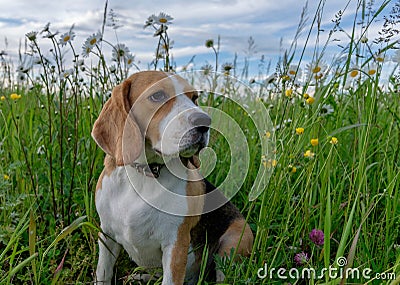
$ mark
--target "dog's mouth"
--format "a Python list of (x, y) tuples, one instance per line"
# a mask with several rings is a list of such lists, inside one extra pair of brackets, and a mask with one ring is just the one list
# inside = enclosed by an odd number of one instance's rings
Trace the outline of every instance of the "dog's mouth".
[(197, 153), (203, 148), (206, 146), (207, 140), (207, 134), (205, 133), (200, 133), (196, 131), (193, 129), (186, 133), (185, 134), (180, 141), (179, 146), (179, 155), (182, 157), (186, 157), (184, 158), (190, 157)]
[(156, 147), (152, 147), (153, 152), (159, 157), (177, 157), (179, 156), (183, 158), (187, 158), (191, 157), (199, 152), (203, 148), (208, 144), (208, 136), (209, 136), (208, 132), (199, 132), (195, 128), (188, 131), (175, 143), (173, 144), (177, 147), (174, 147), (172, 151), (170, 148), (168, 152), (164, 152), (162, 147), (160, 148)]

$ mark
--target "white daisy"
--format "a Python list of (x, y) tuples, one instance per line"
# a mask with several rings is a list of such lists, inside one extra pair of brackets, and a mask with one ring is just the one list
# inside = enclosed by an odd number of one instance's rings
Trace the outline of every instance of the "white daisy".
[(134, 57), (135, 59), (134, 55), (130, 54), (129, 54), (125, 57), (125, 61), (126, 67), (130, 68), (131, 67), (134, 65)]
[(82, 54), (83, 54), (84, 57), (90, 56), (89, 55), (93, 48), (94, 47), (101, 42), (102, 38), (101, 33), (99, 32), (95, 34), (93, 34), (86, 39), (84, 44), (82, 48), (83, 50)]
[(351, 68), (350, 68), (349, 72), (348, 76), (349, 74), (350, 79), (354, 79), (352, 80), (359, 78), (361, 74), (360, 69), (359, 67), (355, 65)]
[(291, 125), (292, 121), (290, 118), (289, 119), (285, 119), (282, 123), (282, 125), (280, 124), (276, 125), (273, 129), (273, 131), (277, 131), (286, 127), (289, 127)]
[(374, 57), (375, 61), (379, 63), (383, 63), (385, 61), (385, 57), (382, 53), (378, 53), (374, 55)]
[(28, 40), (33, 41), (35, 41), (37, 37), (38, 32), (34, 31), (32, 31), (30, 32), (25, 35), (28, 39)]
[(17, 74), (17, 82), (22, 83), (25, 81), (26, 77), (25, 73), (19, 72)]
[(87, 57), (89, 56), (91, 51), (92, 51), (92, 47), (84, 45), (82, 48), (82, 56), (86, 58)]
[(162, 12), (154, 19), (155, 23), (156, 23), (160, 25), (168, 25), (172, 23), (173, 18), (169, 15), (165, 13)]
[(49, 39), (56, 38), (54, 37), (60, 33), (57, 31), (53, 33), (49, 31), (46, 33), (48, 34), (42, 37), (47, 38), (51, 38)]
[(61, 79), (65, 79), (72, 75), (74, 71), (74, 69), (70, 68), (72, 69), (68, 69), (62, 72), (60, 76), (61, 76)]
[(223, 71), (227, 73), (229, 73), (231, 69), (235, 69), (234, 68), (233, 64), (229, 63), (224, 63), (223, 65), (222, 63), (222, 67), (221, 65)]
[(377, 73), (378, 69), (378, 65), (374, 62), (373, 62), (369, 64), (367, 64), (369, 65), (365, 67), (364, 71), (367, 75), (372, 76), (373, 76)]
[(61, 35), (59, 42), (62, 45), (60, 46), (64, 46), (70, 42), (75, 38), (75, 34), (71, 29), (70, 31), (65, 33)]
[(23, 65), (25, 64), (20, 64), (17, 68), (16, 72), (17, 71), (19, 73), (27, 73), (29, 70), (29, 68), (27, 68)]
[(112, 55), (112, 59), (115, 61), (119, 61), (124, 58), (129, 54), (129, 48), (124, 44), (118, 44), (113, 48)]
[(360, 39), (360, 42), (363, 43), (367, 43), (368, 42), (368, 38), (366, 36), (362, 36)]
[(81, 60), (77, 60), (75, 63), (75, 66), (79, 67), (84, 65), (84, 60), (83, 59), (79, 59)]
[(91, 34), (93, 35), (89, 36), (85, 42), (86, 43), (84, 44), (89, 43), (87, 44), (93, 47), (97, 44), (101, 42), (102, 38), (101, 34), (102, 33), (98, 32), (95, 34)]
[(332, 114), (334, 112), (334, 108), (329, 104), (325, 104), (323, 105), (322, 105), (319, 112), (321, 116), (326, 116)]
[(145, 23), (144, 27), (142, 28), (146, 29), (145, 28), (154, 24), (157, 18), (157, 15), (156, 17), (153, 13), (153, 15), (149, 16)]
[(41, 33), (41, 34), (45, 32), (49, 32), (50, 24), (50, 22), (48, 22), (44, 27), (40, 33)]
[(207, 64), (205, 65), (200, 68), (202, 71), (203, 75), (207, 76), (210, 75), (213, 71), (213, 66), (209, 64)]
[(111, 65), (109, 68), (109, 70), (111, 73), (115, 73), (117, 70), (116, 66), (115, 65)]
[(17, 72), (22, 73), (28, 73), (29, 71), (33, 66), (33, 57), (28, 55), (23, 58), (21, 63), (20, 64), (17, 68)]
[(314, 82), (318, 81), (322, 79), (326, 76), (325, 72), (326, 72), (328, 67), (326, 63), (321, 60), (320, 60), (316, 62), (312, 62), (306, 65), (306, 67), (307, 81), (311, 81)]
[(277, 75), (275, 73), (273, 74), (272, 74), (269, 76), (264, 80), (264, 84), (267, 85), (271, 84), (277, 79)]
[(287, 71), (288, 76), (293, 79), (296, 78), (297, 78), (301, 77), (302, 73), (302, 72), (301, 68), (297, 65), (293, 65), (295, 64), (291, 65), (290, 65)]

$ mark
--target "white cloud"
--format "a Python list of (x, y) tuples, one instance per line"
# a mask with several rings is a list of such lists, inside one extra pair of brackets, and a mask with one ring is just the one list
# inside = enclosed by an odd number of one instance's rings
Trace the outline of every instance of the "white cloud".
[[(143, 30), (143, 23), (149, 15), (163, 11), (170, 14), (175, 18), (168, 32), (175, 43), (173, 51), (175, 60), (181, 61), (177, 64), (184, 64), (193, 55), (198, 55), (197, 59), (212, 58), (211, 51), (204, 47), (204, 41), (210, 38), (216, 40), (221, 35), (221, 49), (228, 60), (232, 60), (235, 52), (242, 56), (248, 45), (247, 40), (251, 36), (255, 39), (257, 58), (264, 54), (269, 58), (277, 58), (280, 52), (280, 43), (282, 38), (283, 48), (288, 47), (293, 39), (305, 1), (292, 0), (270, 1), (248, 0), (209, 0), (197, 1), (175, 0), (171, 1), (159, 0), (136, 1), (132, 3), (120, 0), (109, 0), (108, 7), (116, 12), (123, 27), (117, 30), (118, 41), (127, 44), (131, 50), (145, 66), (152, 59), (157, 40), (152, 37), (152, 30)], [(86, 37), (100, 30), (102, 25), (104, 9), (104, 2), (92, 0), (83, 1), (77, 0), (64, 0), (54, 1), (40, 0), (36, 1), (24, 0), (14, 1), (0, 0), (0, 18), (1, 38), (7, 37), (9, 44), (9, 49), (18, 49), (19, 41), (24, 39), (24, 35), (31, 30), (40, 30), (47, 22), (51, 22), (53, 30), (66, 31), (74, 24), (77, 36), (74, 43), (79, 51)], [(321, 40), (325, 39), (328, 31), (333, 26), (331, 21), (339, 9), (343, 9), (345, 4), (342, 0), (327, 0), (325, 5), (322, 26), (327, 31), (322, 34)], [(343, 27), (351, 28), (351, 20), (354, 16), (356, 3), (351, 3), (343, 17)], [(307, 28), (311, 25), (311, 21), (319, 1), (309, 1), (309, 20)], [(117, 41), (113, 30), (107, 28), (105, 38), (114, 43)], [(347, 40), (344, 34), (338, 33), (335, 37), (339, 38), (343, 43)], [(375, 24), (370, 33), (375, 35), (378, 28)], [(48, 40), (44, 39), (40, 41), (48, 48)], [(299, 45), (304, 44), (305, 36), (299, 40)], [(5, 48), (4, 44), (0, 41), (0, 50)]]

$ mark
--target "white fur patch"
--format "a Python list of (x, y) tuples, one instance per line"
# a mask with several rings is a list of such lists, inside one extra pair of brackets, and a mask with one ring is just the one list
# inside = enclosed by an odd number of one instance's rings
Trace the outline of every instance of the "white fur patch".
[[(97, 192), (96, 199), (96, 205), (100, 218), (102, 230), (106, 233), (111, 235), (116, 241), (123, 246), (130, 256), (139, 266), (150, 267), (161, 267), (162, 263), (162, 257), (161, 244), (174, 244), (176, 240), (176, 236), (179, 226), (182, 224), (184, 217), (175, 216), (163, 212), (150, 205), (142, 199), (139, 194), (143, 191), (149, 192), (144, 194), (160, 204), (164, 207), (182, 207), (181, 211), (187, 211), (187, 203), (179, 203), (163, 198), (165, 191), (156, 179), (150, 178), (137, 172), (137, 170), (129, 166), (127, 168), (119, 167), (114, 170), (110, 176), (105, 176), (103, 179), (102, 189)], [(177, 179), (176, 181), (162, 181), (166, 175), (162, 171), (160, 176), (161, 184), (166, 184), (178, 194), (182, 195), (186, 195), (186, 182)], [(166, 205), (166, 203), (173, 203), (173, 205)], [(135, 185), (131, 185), (132, 180)], [(165, 168), (164, 172), (168, 172)]]
[(170, 112), (160, 121), (159, 132), (161, 135), (161, 139), (153, 147), (158, 150), (164, 155), (173, 155), (179, 153), (179, 145), (190, 142), (185, 142), (184, 134), (194, 128), (189, 121), (189, 116), (194, 113), (201, 112), (205, 113), (197, 106), (184, 93), (184, 87), (175, 77), (170, 77), (174, 85), (176, 95), (174, 104)]

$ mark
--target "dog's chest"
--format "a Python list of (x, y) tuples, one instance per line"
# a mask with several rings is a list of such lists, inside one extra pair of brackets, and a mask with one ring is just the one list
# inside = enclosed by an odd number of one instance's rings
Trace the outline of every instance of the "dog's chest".
[[(162, 184), (168, 183), (168, 189), (174, 189), (174, 193), (185, 195), (186, 189), (186, 182), (172, 177), (168, 177), (166, 171), (162, 171), (158, 180), (151, 179), (139, 173), (134, 169), (129, 167), (125, 170), (124, 168), (118, 168), (113, 171), (110, 176), (104, 176), (102, 183), (102, 188), (97, 191), (96, 198), (96, 205), (100, 218), (102, 230), (109, 235), (125, 248), (131, 257), (139, 266), (154, 267), (162, 266), (162, 248), (167, 245), (175, 243), (179, 226), (182, 224), (184, 218), (180, 216), (171, 215), (162, 211), (149, 204), (156, 204), (160, 207), (172, 207), (168, 204), (175, 203), (165, 197)], [(187, 204), (181, 202), (180, 205), (173, 205), (179, 207), (181, 212), (187, 210)], [(144, 201), (143, 197), (148, 200)]]

